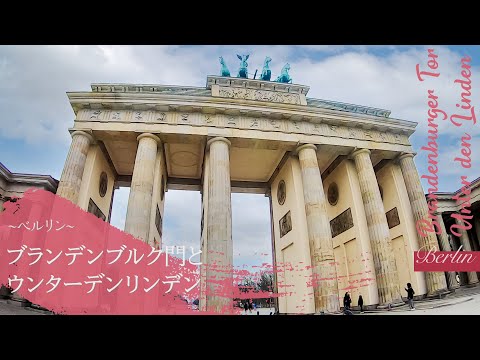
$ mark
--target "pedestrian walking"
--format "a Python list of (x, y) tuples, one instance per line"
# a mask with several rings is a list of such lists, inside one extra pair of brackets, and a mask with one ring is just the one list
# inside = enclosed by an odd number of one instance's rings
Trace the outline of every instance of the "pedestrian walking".
[(344, 305), (344, 314), (347, 315), (353, 315), (353, 312), (350, 311), (351, 298), (348, 292), (347, 292), (344, 297), (344, 301), (343, 299)]
[(365, 312), (363, 310), (363, 299), (362, 295), (359, 295), (358, 304), (360, 308), (361, 313)]
[(348, 292), (347, 291), (344, 297), (344, 306), (345, 310), (350, 310), (351, 298)]
[(415, 310), (413, 299), (415, 293), (412, 287), (411, 283), (407, 283), (407, 288), (404, 290), (407, 291), (407, 297), (410, 308), (410, 310)]

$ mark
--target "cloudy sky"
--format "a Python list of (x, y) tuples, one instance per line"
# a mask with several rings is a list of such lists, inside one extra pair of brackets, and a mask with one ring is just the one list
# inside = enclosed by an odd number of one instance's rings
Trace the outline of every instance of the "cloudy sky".
[[(309, 97), (358, 104), (391, 110), (391, 117), (418, 122), (417, 132), (409, 138), (418, 154), (415, 161), (421, 175), (427, 173), (426, 153), (419, 149), (426, 144), (427, 124), (427, 90), (434, 89), (439, 98), (439, 106), (450, 115), (457, 111), (455, 104), (460, 103), (461, 87), (453, 81), (460, 77), (461, 58), (467, 55), (472, 58), (472, 105), (477, 106), (479, 85), (480, 47), (476, 46), (304, 46), (57, 46), (0, 46), (0, 161), (13, 172), (47, 174), (59, 179), (70, 144), (70, 137), (67, 129), (73, 125), (74, 115), (65, 92), (76, 91), (90, 91), (90, 83), (122, 83), (205, 86), (207, 75), (218, 75), (220, 68), (218, 57), (223, 56), (232, 73), (236, 73), (238, 62), (235, 54), (249, 54), (249, 71), (261, 70), (265, 56), (271, 56), (272, 77), (278, 75), (282, 66), (289, 61), (294, 83), (310, 86)], [(268, 199), (260, 195), (232, 194), (234, 262), (237, 267), (258, 265), (271, 261), (269, 210)], [(458, 129), (447, 120), (440, 123), (440, 160), (439, 165), (440, 191), (452, 191), (460, 188), (460, 175), (467, 175), (470, 181), (480, 176), (479, 165), (480, 124), (467, 123)], [(200, 220), (200, 194), (195, 192), (169, 190), (166, 195), (164, 230), (164, 245), (199, 246)], [(472, 169), (466, 170), (454, 164), (453, 159), (459, 152), (459, 139), (466, 131), (472, 135)], [(427, 48), (434, 48), (438, 58), (440, 77), (419, 82), (415, 70), (416, 63), (426, 70)], [(115, 193), (112, 224), (123, 229), (129, 190), (122, 188)]]

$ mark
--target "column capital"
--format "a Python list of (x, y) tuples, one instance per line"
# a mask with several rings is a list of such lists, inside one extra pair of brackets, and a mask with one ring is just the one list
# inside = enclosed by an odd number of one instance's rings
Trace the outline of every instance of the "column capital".
[(74, 136), (81, 135), (87, 138), (91, 144), (95, 143), (95, 140), (91, 132), (91, 129), (90, 131), (86, 130), (76, 130), (71, 133), (72, 140)]
[(220, 141), (224, 142), (229, 146), (227, 147), (231, 147), (231, 143), (227, 138), (221, 137), (215, 137), (207, 141), (207, 148), (208, 150), (210, 146), (213, 142)]
[(409, 157), (414, 158), (416, 155), (416, 153), (401, 153), (401, 154), (397, 156), (396, 161), (399, 162), (403, 159)]
[(371, 152), (370, 150), (365, 148), (360, 148), (362, 149), (355, 149), (351, 152), (349, 157), (351, 158), (355, 158), (358, 155), (362, 153), (367, 153), (370, 157)]
[(149, 133), (143, 133), (137, 137), (137, 141), (139, 142), (142, 138), (150, 138), (154, 140), (159, 144), (161, 143), (161, 141), (159, 137), (153, 134)]
[(307, 143), (309, 144), (304, 144), (297, 147), (295, 151), (295, 154), (298, 155), (300, 151), (304, 150), (305, 149), (314, 149), (312, 150), (317, 151), (317, 146), (313, 144)]

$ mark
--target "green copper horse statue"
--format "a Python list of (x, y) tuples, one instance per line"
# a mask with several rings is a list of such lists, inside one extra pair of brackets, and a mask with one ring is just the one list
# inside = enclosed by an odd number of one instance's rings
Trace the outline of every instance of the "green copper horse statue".
[(292, 82), (292, 78), (290, 77), (288, 73), (290, 69), (290, 65), (287, 63), (282, 69), (280, 74), (275, 81), (275, 82), (286, 83), (290, 83)]
[(271, 71), (269, 68), (269, 63), (270, 63), (272, 59), (271, 58), (267, 56), (264, 61), (264, 63), (262, 73), (260, 77), (261, 80), (270, 81), (271, 77)]
[(238, 72), (237, 77), (242, 78), (248, 78), (248, 73), (247, 68), (248, 66), (247, 61), (249, 57), (249, 55), (243, 55), (241, 56), (237, 54), (237, 57), (241, 60), (240, 67)]
[(222, 56), (220, 56), (219, 59), (220, 59), (221, 69), (221, 76), (230, 77), (231, 75), (229, 69), (228, 69), (224, 60)]

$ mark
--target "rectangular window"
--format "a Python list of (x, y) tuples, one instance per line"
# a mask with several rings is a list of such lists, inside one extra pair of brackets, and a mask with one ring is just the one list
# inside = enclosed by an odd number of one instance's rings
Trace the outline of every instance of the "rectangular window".
[(106, 217), (100, 209), (95, 203), (92, 199), (90, 199), (88, 208), (88, 212), (103, 220), (104, 222), (106, 219)]
[(157, 203), (156, 211), (156, 215), (155, 224), (158, 232), (161, 237), (162, 235), (162, 219), (161, 214)]

